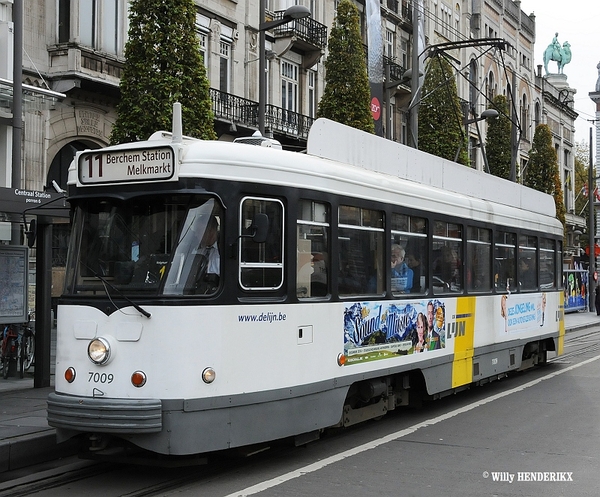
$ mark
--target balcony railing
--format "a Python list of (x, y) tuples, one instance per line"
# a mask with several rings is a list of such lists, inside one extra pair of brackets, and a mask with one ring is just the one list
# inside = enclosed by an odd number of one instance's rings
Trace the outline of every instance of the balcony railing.
[[(295, 36), (299, 39), (319, 49), (325, 48), (327, 43), (327, 27), (311, 18), (306, 18), (298, 19), (287, 23), (273, 29), (275, 36)], [(273, 20), (283, 19), (284, 11), (278, 11), (273, 13)]]
[(384, 56), (383, 59), (384, 63), (384, 67), (389, 66), (390, 81), (399, 81), (401, 80), (406, 69), (398, 64), (390, 57)]
[[(216, 119), (249, 128), (258, 128), (258, 103), (254, 101), (211, 88), (210, 93), (213, 112)], [(267, 103), (265, 107), (265, 126), (275, 133), (279, 133), (307, 140), (309, 131), (315, 119), (298, 113), (289, 111)]]

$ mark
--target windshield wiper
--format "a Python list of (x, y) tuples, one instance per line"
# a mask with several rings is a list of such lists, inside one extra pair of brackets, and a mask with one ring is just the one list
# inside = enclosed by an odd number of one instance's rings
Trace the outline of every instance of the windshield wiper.
[(90, 270), (94, 277), (98, 278), (102, 282), (113, 290), (123, 298), (135, 308), (139, 312), (144, 316), (148, 318), (152, 317), (150, 313), (144, 309), (138, 304), (133, 301), (125, 295), (116, 287), (111, 283), (103, 277), (99, 275), (96, 271), (83, 262), (81, 263), (89, 270)]

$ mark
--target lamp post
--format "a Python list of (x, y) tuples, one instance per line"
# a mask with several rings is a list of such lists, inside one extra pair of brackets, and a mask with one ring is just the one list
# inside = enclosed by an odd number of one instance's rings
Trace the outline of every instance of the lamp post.
[(258, 114), (258, 125), (260, 133), (264, 136), (265, 132), (265, 115), (267, 86), (266, 63), (266, 31), (298, 19), (309, 17), (312, 14), (308, 8), (300, 5), (294, 5), (285, 10), (282, 18), (270, 21), (265, 21), (266, 13), (266, 0), (260, 0), (259, 8), (260, 10), (259, 36), (259, 91)]
[(589, 143), (590, 144), (589, 151), (588, 186), (588, 225), (589, 247), (589, 265), (588, 288), (589, 310), (591, 312), (595, 311), (594, 293), (593, 291), (595, 282), (594, 279), (594, 275), (596, 271), (595, 264), (595, 233), (594, 214), (595, 186), (594, 182), (595, 178), (593, 162), (592, 142), (593, 136), (592, 128), (590, 126)]
[[(487, 119), (487, 118), (498, 117), (499, 113), (494, 109), (485, 109), (479, 117), (477, 114), (473, 113), (475, 117), (472, 119), (464, 119), (463, 123), (465, 126), (467, 141), (469, 138), (469, 130), (468, 128), (469, 124), (475, 123), (484, 161), (485, 167), (489, 173), (489, 165), (487, 161), (487, 155), (486, 155), (478, 123), (480, 121)], [(461, 142), (457, 150), (454, 161), (457, 162), (460, 153), (464, 144)], [(463, 108), (463, 112), (468, 116), (469, 111), (464, 105)]]

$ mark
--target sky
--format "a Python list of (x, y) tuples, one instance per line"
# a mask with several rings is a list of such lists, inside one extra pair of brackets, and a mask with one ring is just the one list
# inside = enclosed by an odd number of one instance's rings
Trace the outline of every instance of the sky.
[[(574, 108), (579, 115), (575, 122), (575, 141), (589, 143), (590, 128), (595, 125), (587, 120), (595, 119), (595, 105), (587, 94), (594, 92), (598, 74), (597, 66), (600, 61), (600, 0), (572, 0), (568, 2), (553, 0), (521, 0), (521, 10), (528, 15), (535, 12), (536, 36), (534, 58), (534, 67), (537, 72), (537, 65), (543, 65), (543, 52), (551, 42), (556, 32), (558, 32), (558, 41), (562, 44), (567, 41), (571, 44), (572, 60), (564, 68), (563, 72), (566, 76), (569, 87), (576, 89)], [(550, 62), (548, 66), (549, 72), (557, 72), (557, 62)], [(541, 74), (545, 74), (543, 67)]]

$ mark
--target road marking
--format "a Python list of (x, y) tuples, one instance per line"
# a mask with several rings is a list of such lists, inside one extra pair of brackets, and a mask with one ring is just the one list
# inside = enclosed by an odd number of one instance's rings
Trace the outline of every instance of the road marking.
[(519, 386), (507, 391), (496, 394), (490, 397), (428, 420), (361, 445), (290, 472), (230, 494), (224, 497), (244, 497), (258, 493), (309, 473), (314, 472), (344, 459), (412, 434), (421, 428), (436, 424), (494, 401), (512, 394), (517, 393), (547, 380), (589, 364), (600, 359), (600, 355), (565, 368)]

